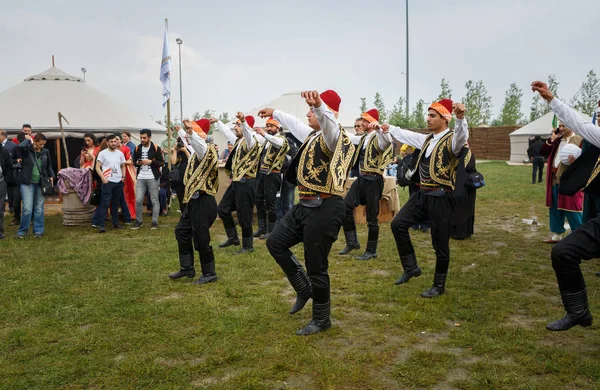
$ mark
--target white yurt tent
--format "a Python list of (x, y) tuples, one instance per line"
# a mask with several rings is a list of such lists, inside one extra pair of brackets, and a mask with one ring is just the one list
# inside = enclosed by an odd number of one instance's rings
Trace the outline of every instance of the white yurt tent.
[(164, 136), (165, 128), (150, 119), (149, 115), (139, 114), (87, 84), (80, 78), (72, 76), (53, 66), (44, 72), (26, 78), (22, 83), (0, 92), (0, 104), (3, 114), (0, 118), (0, 127), (12, 133), (20, 131), (23, 123), (31, 124), (35, 132), (43, 132), (49, 138), (60, 138), (60, 130), (58, 120), (58, 112), (62, 113), (68, 120), (70, 124), (63, 123), (64, 130), (69, 137), (81, 138), (85, 132), (102, 133), (107, 133), (119, 131), (128, 131), (138, 134), (140, 129), (147, 128)]
[[(510, 162), (517, 163), (521, 163), (526, 160), (528, 160), (527, 150), (531, 139), (538, 135), (544, 138), (550, 137), (551, 132), (553, 129), (552, 125), (554, 114), (550, 112), (530, 123), (513, 132), (509, 135), (511, 142), (511, 153)], [(591, 121), (591, 119), (588, 115), (580, 114), (587, 121)]]

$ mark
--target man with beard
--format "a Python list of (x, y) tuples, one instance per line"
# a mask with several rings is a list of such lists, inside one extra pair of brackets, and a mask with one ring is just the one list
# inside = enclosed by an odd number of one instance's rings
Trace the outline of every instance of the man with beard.
[(258, 137), (264, 137), (265, 142), (259, 163), (260, 166), (257, 178), (258, 184), (258, 189), (256, 199), (256, 203), (258, 222), (258, 230), (254, 233), (254, 237), (258, 237), (265, 240), (272, 231), (277, 221), (277, 217), (275, 208), (276, 200), (276, 196), (281, 187), (281, 170), (286, 157), (289, 147), (287, 139), (280, 133), (281, 125), (274, 118), (269, 118), (266, 122), (266, 131), (261, 128), (257, 129)]
[(187, 131), (179, 130), (178, 134), (181, 140), (189, 140), (194, 152), (190, 157), (184, 175), (184, 191), (182, 213), (180, 220), (175, 229), (175, 236), (178, 243), (180, 266), (180, 270), (168, 275), (172, 279), (179, 279), (184, 277), (193, 278), (196, 274), (194, 267), (194, 247), (199, 254), (202, 276), (194, 283), (200, 285), (217, 281), (214, 253), (210, 241), (210, 228), (217, 217), (217, 205), (214, 197), (218, 190), (218, 154), (214, 146), (205, 142), (208, 133), (210, 129), (210, 121), (204, 118), (194, 122), (190, 121), (183, 121)]
[(118, 220), (118, 209), (123, 193), (124, 182), (126, 178), (126, 161), (125, 157), (118, 147), (118, 137), (111, 133), (106, 139), (108, 148), (101, 151), (97, 156), (96, 171), (102, 181), (102, 197), (101, 202), (98, 206), (98, 219), (99, 223), (98, 228), (98, 233), (105, 233), (105, 223), (109, 205), (111, 206), (112, 225), (116, 229), (121, 229)]
[[(267, 248), (284, 272), (297, 294), (296, 301), (289, 313), (294, 314), (303, 308), (309, 299), (313, 297), (312, 319), (309, 324), (296, 332), (297, 335), (308, 335), (320, 332), (331, 327), (330, 314), (330, 282), (328, 272), (328, 255), (344, 220), (344, 204), (342, 196), (355, 147), (345, 131), (338, 124), (337, 117), (341, 100), (336, 91), (328, 90), (320, 94), (316, 91), (305, 91), (301, 95), (311, 109), (307, 114), (309, 126), (305, 125), (300, 119), (271, 108), (264, 108), (258, 113), (262, 117), (272, 117), (292, 132), (295, 137), (304, 143), (298, 152), (286, 174), (286, 179), (298, 184), (300, 202), (296, 205), (281, 219), (267, 239)], [(303, 241), (307, 273), (289, 248)]]
[(344, 255), (353, 250), (360, 249), (354, 218), (354, 209), (360, 205), (366, 205), (366, 215), (368, 226), (368, 234), (367, 247), (365, 253), (356, 259), (367, 260), (377, 257), (377, 249), (379, 233), (378, 215), (380, 201), (384, 185), (383, 173), (388, 164), (393, 158), (393, 146), (389, 137), (374, 128), (366, 128), (371, 123), (379, 123), (379, 112), (375, 108), (362, 114), (362, 126), (368, 130), (361, 136), (349, 136), (356, 148), (352, 165), (353, 169), (358, 169), (358, 177), (354, 182), (345, 197), (346, 215), (344, 225), (344, 232), (346, 240), (346, 246), (339, 254)]
[(254, 252), (252, 228), (253, 220), (253, 211), (255, 200), (255, 185), (260, 155), (261, 145), (252, 129), (255, 121), (253, 116), (245, 116), (242, 112), (237, 112), (237, 121), (234, 128), (235, 133), (219, 120), (215, 118), (210, 119), (211, 123), (216, 123), (219, 129), (234, 146), (227, 160), (225, 167), (232, 181), (222, 197), (218, 207), (218, 214), (223, 223), (228, 239), (218, 247), (223, 248), (240, 244), (232, 212), (236, 210), (238, 221), (242, 230), (242, 248), (233, 254), (242, 254)]
[[(468, 139), (468, 127), (465, 118), (465, 108), (463, 104), (455, 103), (448, 99), (444, 99), (439, 102), (434, 103), (428, 108), (427, 127), (434, 134), (426, 135), (417, 133), (386, 124), (382, 126), (384, 133), (390, 133), (392, 137), (400, 142), (421, 150), (416, 165), (412, 181), (418, 181), (420, 189), (413, 194), (391, 222), (391, 226), (404, 272), (394, 284), (402, 284), (407, 282), (413, 277), (421, 276), (421, 271), (417, 264), (415, 251), (408, 232), (411, 226), (427, 217), (430, 222), (432, 242), (436, 255), (436, 264), (433, 287), (421, 294), (425, 298), (431, 298), (444, 294), (450, 255), (449, 247), (450, 231), (449, 217), (453, 209), (453, 191), (455, 187), (457, 167), (460, 154)], [(453, 109), (457, 118), (454, 131), (449, 130), (448, 125), (452, 118)], [(370, 127), (377, 127), (373, 122)]]

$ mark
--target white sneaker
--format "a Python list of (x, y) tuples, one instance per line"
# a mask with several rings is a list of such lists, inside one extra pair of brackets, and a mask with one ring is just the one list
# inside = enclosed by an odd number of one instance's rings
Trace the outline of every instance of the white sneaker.
[(552, 236), (552, 240), (555, 241), (560, 241), (562, 238), (562, 234), (555, 234)]

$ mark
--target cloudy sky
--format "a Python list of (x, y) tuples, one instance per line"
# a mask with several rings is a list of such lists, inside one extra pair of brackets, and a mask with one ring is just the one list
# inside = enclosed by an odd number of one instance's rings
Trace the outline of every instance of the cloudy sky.
[[(249, 110), (286, 92), (304, 89), (335, 89), (342, 97), (342, 110), (358, 114), (361, 96), (367, 96), (370, 103), (375, 92), (381, 92), (388, 109), (405, 93), (405, 2), (398, 0), (330, 0), (319, 2), (279, 0), (248, 1), (240, 0), (199, 1), (115, 0), (0, 0), (0, 44), (3, 60), (0, 66), (0, 91), (50, 67), (52, 54), (56, 55), (56, 66), (68, 73), (81, 76), (81, 67), (87, 68), (87, 83), (157, 120), (163, 116), (159, 77), (164, 21), (168, 17), (174, 69), (172, 77), (174, 101), (179, 101), (179, 80), (176, 37), (182, 37), (183, 108), (185, 117), (206, 109), (231, 112)], [(449, 79), (455, 100), (462, 98), (466, 80), (483, 80), (493, 100), (495, 117), (499, 111), (509, 84), (515, 81), (525, 91), (523, 113), (528, 114), (532, 96), (527, 87), (532, 80), (555, 73), (560, 83), (559, 95), (572, 98), (590, 68), (600, 72), (600, 50), (597, 41), (600, 30), (597, 14), (597, 0), (490, 0), (420, 1), (410, 0), (410, 87), (411, 105), (419, 98), (429, 101), (438, 95), (440, 79)], [(179, 113), (179, 102), (172, 109)]]

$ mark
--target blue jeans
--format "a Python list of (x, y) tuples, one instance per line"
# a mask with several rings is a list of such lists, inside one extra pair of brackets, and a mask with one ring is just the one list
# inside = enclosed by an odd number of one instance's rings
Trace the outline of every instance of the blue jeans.
[(112, 221), (113, 226), (118, 225), (118, 209), (123, 192), (124, 183), (122, 182), (117, 183), (109, 182), (102, 185), (102, 195), (101, 202), (96, 211), (97, 213), (97, 225), (104, 228), (109, 206), (110, 204)]
[(39, 184), (21, 184), (20, 189), (22, 200), (22, 210), (20, 224), (17, 234), (19, 236), (23, 236), (27, 235), (33, 214), (33, 233), (37, 235), (42, 235), (44, 232), (44, 198)]
[(276, 200), (276, 207), (277, 221), (281, 220), (286, 213), (291, 209), (294, 204), (295, 196), (295, 192), (296, 186), (283, 179), (281, 188), (280, 195)]
[(565, 233), (564, 224), (565, 217), (570, 224), (571, 231), (575, 231), (582, 223), (583, 217), (583, 212), (569, 211), (558, 209), (558, 195), (559, 185), (554, 185), (552, 189), (552, 206), (549, 211), (550, 217), (550, 230), (552, 233), (561, 234)]
[(149, 192), (151, 203), (152, 201), (152, 222), (158, 223), (158, 218), (160, 210), (160, 205), (158, 197), (159, 191), (159, 179), (138, 179), (136, 183), (136, 220), (141, 223), (143, 220), (143, 203), (146, 192)]

